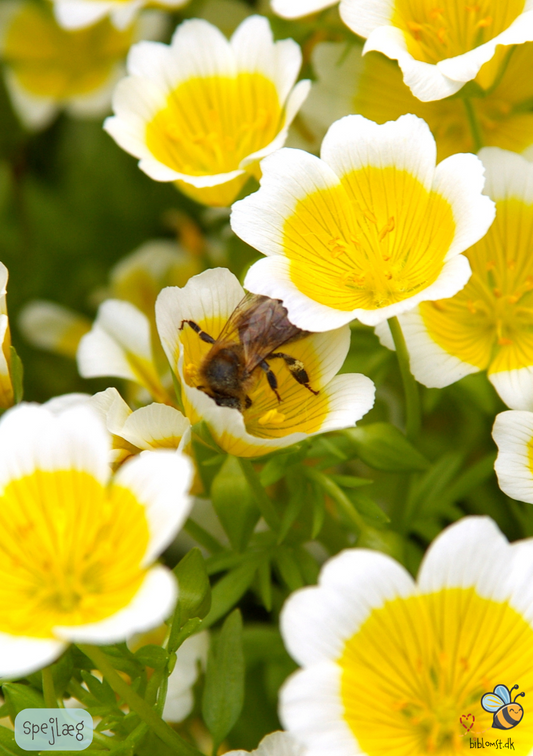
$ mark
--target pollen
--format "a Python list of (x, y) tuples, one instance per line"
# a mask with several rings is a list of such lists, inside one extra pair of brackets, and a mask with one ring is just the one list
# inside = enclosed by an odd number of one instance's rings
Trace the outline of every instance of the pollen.
[(197, 382), (198, 374), (198, 368), (196, 364), (192, 363), (187, 363), (184, 367), (184, 376), (186, 380), (189, 385), (195, 384)]
[(271, 425), (274, 426), (279, 426), (284, 423), (286, 418), (285, 415), (274, 408), (269, 410), (263, 415), (258, 419), (258, 423), (263, 426)]

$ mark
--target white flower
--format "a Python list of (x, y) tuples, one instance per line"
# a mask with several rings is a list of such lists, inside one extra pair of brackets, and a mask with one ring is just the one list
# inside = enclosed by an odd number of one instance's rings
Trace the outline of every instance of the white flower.
[(356, 318), (371, 326), (413, 308), (421, 301), (450, 297), (465, 285), (471, 273), (467, 258), (460, 254), (485, 234), (494, 217), (494, 204), (480, 193), (483, 187), (483, 166), (475, 155), (453, 155), (436, 166), (436, 144), (425, 122), (410, 114), (380, 126), (360, 116), (347, 116), (334, 123), (326, 134), (319, 159), (301, 150), (283, 149), (262, 161), (261, 190), (234, 204), (230, 224), (237, 235), (267, 256), (250, 267), (244, 285), (252, 292), (283, 300), (291, 321), (303, 330), (322, 331), (336, 328)]
[(106, 120), (105, 128), (123, 149), (140, 159), (139, 167), (153, 179), (159, 181), (174, 181), (183, 192), (207, 205), (229, 206), (250, 176), (258, 174), (260, 160), (283, 145), (286, 139), (288, 128), (309, 90), (309, 82), (295, 83), (301, 64), (301, 50), (293, 40), (274, 42), (268, 20), (256, 15), (244, 20), (228, 41), (217, 28), (206, 21), (196, 19), (187, 21), (178, 27), (169, 46), (156, 43), (142, 43), (133, 47), (128, 58), (129, 76), (118, 84), (113, 100), (115, 116)]
[(305, 756), (305, 750), (288, 733), (282, 732), (274, 732), (263, 738), (257, 749), (250, 752), (240, 750), (227, 752), (226, 756), (264, 756)]
[[(487, 183), (484, 191), (496, 202), (496, 220), (486, 235), (466, 252), (472, 269), (472, 276), (465, 287), (453, 297), (421, 304), (415, 311), (401, 315), (400, 320), (410, 355), (411, 369), (417, 380), (429, 387), (444, 387), (471, 373), (486, 370), (489, 379), (505, 403), (514, 410), (533, 410), (533, 264), (531, 256), (531, 240), (533, 232), (533, 165), (520, 155), (495, 148), (485, 148), (478, 153), (485, 166)], [(388, 327), (385, 323), (378, 331), (384, 345), (393, 347)]]
[[(322, 569), (318, 585), (292, 593), (281, 612), (281, 629), (287, 648), (302, 668), (288, 679), (280, 693), (280, 717), (287, 731), (308, 748), (307, 756), (348, 756), (382, 754), (396, 756), (463, 755), (477, 736), (493, 741), (499, 737), (491, 728), (494, 714), (481, 708), (481, 697), (499, 685), (518, 686), (526, 715), (511, 735), (518, 754), (530, 754), (533, 747), (533, 723), (527, 715), (527, 703), (533, 695), (533, 539), (510, 545), (490, 518), (468, 517), (446, 529), (430, 547), (424, 559), (416, 582), (402, 566), (381, 552), (350, 548), (331, 559)], [(474, 727), (469, 732), (462, 723), (463, 718)]]
[(375, 50), (399, 62), (406, 83), (418, 99), (425, 101), (441, 99), (456, 93), (467, 82), (475, 78), (482, 66), (495, 56), (497, 47), (521, 44), (533, 40), (533, 0), (485, 0), (475, 3), (458, 3), (454, 0), (445, 0), (436, 4), (430, 0), (411, 2), (407, 0), (342, 0), (340, 8), (341, 17), (351, 30), (367, 40), (363, 52)]
[[(89, 28), (78, 31), (67, 31), (59, 26), (48, 3), (37, 3), (26, 0), (9, 0), (0, 6), (0, 50), (4, 65), (5, 80), (14, 108), (24, 126), (32, 130), (45, 129), (63, 108), (72, 116), (80, 118), (101, 118), (110, 111), (112, 91), (123, 74), (125, 57), (132, 43), (141, 38), (158, 38), (163, 28), (161, 13), (148, 13), (137, 22), (119, 31), (105, 19)], [(94, 2), (96, 6), (104, 6), (103, 2)]]
[(52, 0), (56, 17), (60, 25), (66, 29), (75, 30), (93, 25), (108, 16), (117, 29), (122, 30), (132, 23), (141, 9), (147, 5), (157, 5), (163, 9), (169, 10), (180, 7), (186, 4), (187, 0), (157, 0), (156, 4), (149, 0)]
[(514, 410), (501, 413), (496, 416), (492, 434), (495, 442), (498, 447), (498, 454), (495, 464), (495, 469), (500, 487), (505, 494), (516, 500), (533, 503), (533, 412), (519, 411)]
[(44, 407), (22, 404), (6, 413), (0, 422), (0, 526), (2, 533), (0, 571), (0, 676), (19, 677), (53, 662), (69, 642), (114, 643), (160, 624), (169, 614), (177, 597), (174, 576), (164, 567), (152, 566), (155, 559), (171, 542), (190, 511), (191, 502), (187, 493), (192, 479), (192, 465), (186, 457), (166, 450), (141, 456), (123, 466), (111, 481), (109, 462), (110, 438), (98, 416), (87, 407), (74, 407), (54, 414)]

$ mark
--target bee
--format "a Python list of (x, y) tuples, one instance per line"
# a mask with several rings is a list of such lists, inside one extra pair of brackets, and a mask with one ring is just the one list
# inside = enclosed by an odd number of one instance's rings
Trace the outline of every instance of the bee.
[(281, 300), (273, 299), (261, 295), (247, 294), (236, 307), (216, 340), (192, 320), (182, 320), (179, 331), (187, 325), (194, 330), (202, 341), (212, 345), (202, 361), (198, 371), (199, 383), (196, 387), (212, 398), (218, 406), (233, 408), (242, 412), (253, 404), (248, 394), (255, 382), (258, 370), (262, 370), (266, 375), (269, 386), (280, 402), (277, 379), (267, 360), (282, 359), (295, 380), (316, 396), (319, 392), (310, 387), (308, 374), (302, 362), (284, 352), (276, 351), (283, 345), (290, 344), (307, 336), (309, 332), (299, 329), (288, 320), (288, 313)]
[(520, 686), (514, 685), (510, 691), (505, 685), (500, 684), (495, 687), (493, 692), (484, 694), (481, 699), (481, 704), (484, 710), (488, 712), (494, 712), (493, 722), (492, 727), (499, 729), (511, 729), (518, 725), (522, 719), (524, 714), (523, 707), (515, 700), (520, 696), (525, 696), (524, 692), (518, 693), (511, 703), (511, 692)]

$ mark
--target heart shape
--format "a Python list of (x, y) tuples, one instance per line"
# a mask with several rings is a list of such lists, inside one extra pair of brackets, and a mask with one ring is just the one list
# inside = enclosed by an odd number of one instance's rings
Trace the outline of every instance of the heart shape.
[[(460, 720), (461, 725), (465, 728), (468, 733), (472, 728), (475, 722), (475, 716), (470, 713), (466, 715), (461, 715)], [(472, 720), (469, 722), (470, 718)]]

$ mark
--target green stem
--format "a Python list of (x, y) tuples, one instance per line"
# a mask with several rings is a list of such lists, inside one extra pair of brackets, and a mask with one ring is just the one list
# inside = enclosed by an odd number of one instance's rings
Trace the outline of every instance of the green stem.
[(332, 499), (334, 499), (354, 525), (359, 533), (367, 528), (363, 519), (350, 500), (338, 485), (328, 476), (312, 467), (305, 467), (304, 470), (306, 476), (317, 483)]
[(418, 386), (411, 372), (409, 356), (402, 330), (398, 318), (394, 317), (388, 320), (390, 330), (394, 342), (403, 384), (406, 403), (406, 435), (409, 441), (415, 442), (419, 434), (421, 426), (421, 406)]
[(128, 685), (112, 666), (104, 652), (99, 647), (83, 644), (77, 644), (81, 651), (91, 659), (115, 692), (125, 701), (131, 711), (133, 711), (152, 729), (155, 734), (179, 756), (198, 756), (199, 752), (180, 737), (167, 723), (162, 720), (148, 703)]
[(467, 116), (474, 145), (474, 152), (477, 153), (483, 146), (483, 141), (479, 123), (472, 101), (466, 97), (463, 100)]
[(58, 708), (57, 698), (56, 696), (52, 671), (51, 667), (49, 666), (42, 670), (42, 679), (44, 700), (46, 708)]
[(200, 525), (190, 518), (188, 518), (184, 526), (184, 530), (203, 547), (213, 554), (223, 552), (224, 548), (217, 539)]
[(281, 524), (280, 518), (271, 500), (266, 493), (252, 464), (248, 459), (238, 458), (239, 463), (253, 494), (259, 509), (263, 517), (271, 529), (277, 531)]

